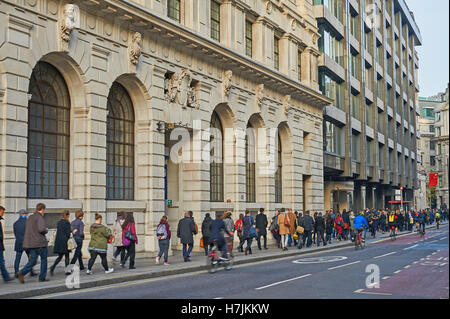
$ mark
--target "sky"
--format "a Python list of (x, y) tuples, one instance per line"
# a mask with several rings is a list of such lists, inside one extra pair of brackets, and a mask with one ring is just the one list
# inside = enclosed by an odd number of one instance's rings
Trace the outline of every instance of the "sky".
[(413, 13), (422, 37), (422, 46), (416, 47), (419, 57), (419, 81), (420, 89), (419, 96), (424, 97), (433, 96), (441, 92), (445, 92), (449, 81), (449, 0), (405, 0), (408, 6)]

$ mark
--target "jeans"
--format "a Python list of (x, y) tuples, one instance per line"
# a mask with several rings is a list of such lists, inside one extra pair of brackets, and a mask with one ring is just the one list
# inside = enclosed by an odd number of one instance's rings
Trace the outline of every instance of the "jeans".
[(263, 237), (264, 241), (264, 248), (267, 248), (267, 234), (263, 234), (260, 232), (258, 232), (257, 237), (257, 244), (259, 249), (261, 249), (261, 237)]
[(113, 255), (114, 259), (115, 258), (120, 254), (120, 263), (123, 264), (124, 262), (126, 251), (126, 247), (124, 246), (117, 246), (115, 251)]
[(130, 268), (134, 267), (135, 261), (135, 243), (133, 242), (131, 242), (129, 246), (126, 246), (126, 252), (127, 252), (125, 257), (122, 263), (123, 265), (127, 260), (129, 257), (130, 259), (129, 268)]
[(47, 247), (44, 247), (40, 248), (33, 248), (29, 249), (30, 257), (30, 258), (28, 262), (25, 266), (20, 272), (23, 276), (24, 276), (30, 272), (37, 261), (38, 256), (41, 260), (40, 271), (39, 280), (43, 281), (44, 280), (46, 279), (47, 271), (47, 263), (48, 249)]
[[(164, 262), (168, 262), (168, 253), (170, 241), (167, 239), (162, 239), (157, 243), (159, 243), (159, 247), (160, 251), (159, 252), (158, 257), (161, 257), (164, 253)], [(206, 243), (205, 248), (209, 246)]]
[[(30, 259), (30, 255), (28, 251), (23, 250), (21, 251), (17, 251), (16, 254), (14, 266), (15, 274), (17, 274), (19, 272), (20, 268), (20, 263), (22, 256), (23, 253), (26, 253), (29, 261)], [(32, 274), (34, 274), (33, 268), (31, 271)]]
[(77, 248), (76, 246), (75, 251), (72, 259), (70, 263), (74, 265), (78, 259), (80, 271), (84, 269), (84, 267), (82, 259), (82, 247), (83, 241), (81, 238), (80, 240), (76, 240)]
[(54, 270), (61, 260), (62, 260), (63, 256), (65, 257), (65, 268), (66, 266), (66, 269), (69, 264), (69, 252), (65, 253), (66, 254), (59, 253), (57, 258), (54, 263), (51, 267), (51, 270), (54, 271)]
[(193, 248), (193, 244), (183, 244), (183, 248), (182, 253), (183, 251), (183, 256), (185, 259), (189, 257), (191, 252), (192, 252)]
[(103, 253), (93, 250), (89, 250), (91, 257), (89, 260), (88, 265), (88, 270), (91, 270), (94, 264), (97, 257), (98, 256), (102, 257), (101, 258), (102, 265), (106, 272), (107, 271), (108, 271), (107, 255), (105, 251), (105, 253)]
[(0, 267), (3, 279), (5, 280), (3, 281), (9, 281), (11, 279), (9, 274), (6, 269), (5, 263), (4, 254), (3, 250), (0, 250)]
[(222, 252), (222, 258), (227, 258), (227, 250), (226, 243), (224, 238), (219, 238), (217, 239), (216, 240), (217, 250)]

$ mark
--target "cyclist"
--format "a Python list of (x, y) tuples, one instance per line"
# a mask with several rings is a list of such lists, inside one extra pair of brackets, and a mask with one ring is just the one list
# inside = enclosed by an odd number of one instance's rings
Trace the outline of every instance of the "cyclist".
[[(365, 228), (369, 228), (369, 225), (367, 221), (362, 215), (357, 213), (357, 215), (354, 220), (353, 223), (354, 230), (358, 232), (355, 235), (355, 240), (357, 239), (359, 234), (362, 233)], [(365, 235), (363, 239), (364, 241), (365, 237)]]
[(217, 212), (216, 215), (216, 219), (212, 222), (211, 227), (211, 239), (210, 237), (211, 242), (215, 242), (217, 246), (217, 249), (222, 252), (222, 257), (221, 255), (220, 260), (224, 261), (228, 261), (227, 254), (227, 247), (224, 235), (225, 234), (232, 236), (233, 234), (227, 231), (226, 226), (224, 220), (224, 213), (222, 212)]
[(390, 236), (392, 236), (394, 230), (394, 236), (397, 232), (398, 228), (398, 215), (396, 212), (392, 211), (389, 214), (388, 218), (388, 222), (390, 230)]
[(439, 211), (437, 211), (435, 215), (436, 225), (437, 229), (439, 229), (440, 219), (441, 217)]

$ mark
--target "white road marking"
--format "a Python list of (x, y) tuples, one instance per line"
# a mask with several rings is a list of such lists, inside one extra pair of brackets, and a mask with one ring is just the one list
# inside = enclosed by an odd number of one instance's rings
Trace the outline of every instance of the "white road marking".
[(406, 269), (411, 267), (411, 265), (408, 265), (404, 267)]
[(290, 279), (278, 282), (265, 286), (257, 288), (255, 288), (255, 290), (259, 290), (267, 288), (284, 283), (300, 279), (310, 276), (312, 274), (307, 274), (305, 275)]
[(331, 270), (347, 266), (358, 263), (362, 262), (360, 261), (356, 261), (354, 262), (342, 265), (329, 268), (327, 269), (330, 270)]
[(224, 297), (217, 297), (212, 299), (218, 299), (216, 300), (223, 299), (224, 299)]
[(403, 270), (398, 270), (393, 273), (396, 274), (397, 274), (401, 272)]
[(391, 252), (389, 253), (375, 257), (373, 258), (375, 259), (384, 257), (390, 255), (397, 253), (395, 252)]
[(393, 295), (389, 293), (384, 293), (368, 292), (362, 290), (364, 289), (359, 289), (353, 292), (358, 293), (368, 294), (383, 295)]
[(433, 243), (438, 241), (439, 240), (436, 240), (432, 241), (427, 243)]
[(418, 244), (402, 249), (405, 250), (411, 249), (418, 246)]
[(391, 278), (389, 277), (391, 276), (386, 276), (382, 278), (383, 280)]
[(447, 238), (448, 237), (444, 237), (439, 240), (443, 240)]

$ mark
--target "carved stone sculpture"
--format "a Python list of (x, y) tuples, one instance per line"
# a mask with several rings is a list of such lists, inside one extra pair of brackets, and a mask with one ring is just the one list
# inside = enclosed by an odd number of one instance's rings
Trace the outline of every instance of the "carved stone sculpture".
[(133, 34), (132, 41), (130, 47), (130, 61), (133, 65), (137, 65), (139, 61), (139, 58), (141, 54), (142, 36), (139, 32), (135, 32), (134, 36)]
[(282, 103), (284, 112), (286, 116), (288, 115), (291, 107), (290, 104), (291, 96), (289, 95), (285, 95), (283, 98)]
[(261, 108), (261, 105), (264, 98), (264, 84), (257, 85), (255, 94), (256, 96), (256, 102), (259, 108)]
[(225, 96), (228, 96), (230, 92), (232, 85), (232, 76), (233, 74), (231, 70), (227, 70), (224, 75), (223, 86), (223, 91)]
[(63, 19), (61, 20), (60, 31), (60, 35), (62, 40), (66, 42), (69, 42), (70, 38), (72, 32), (75, 27), (75, 5), (71, 4), (67, 4), (64, 9)]

